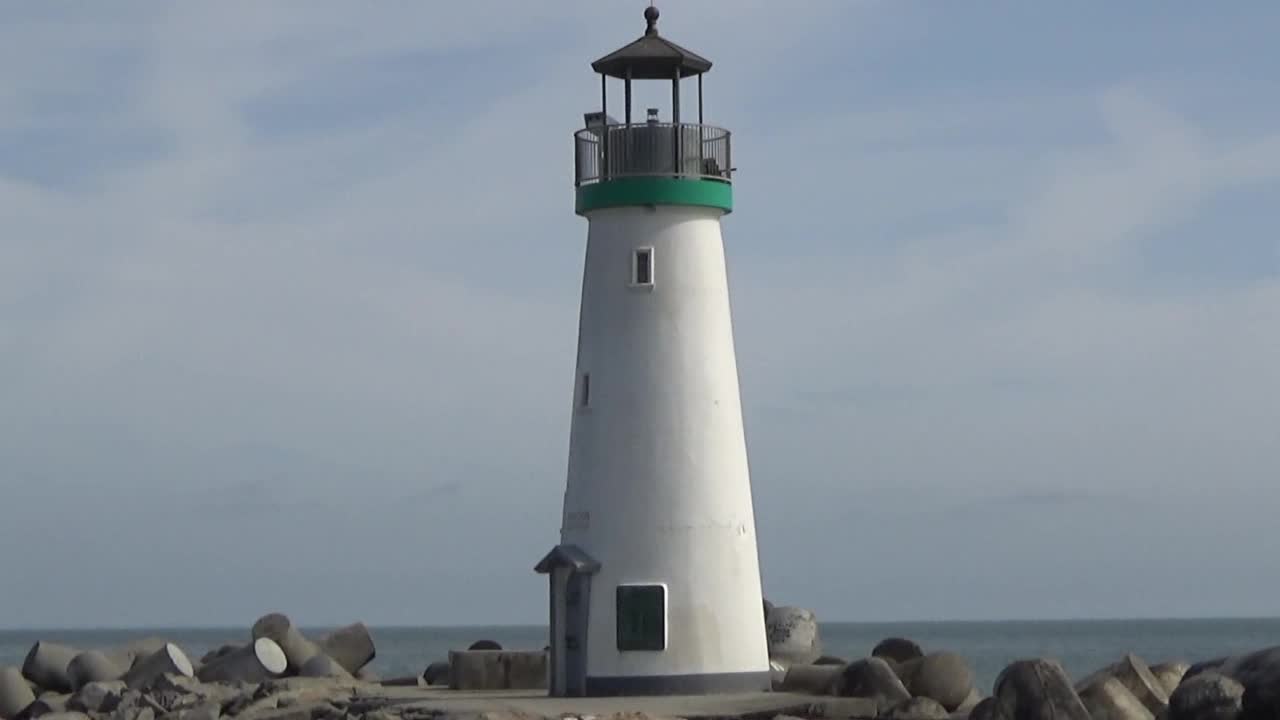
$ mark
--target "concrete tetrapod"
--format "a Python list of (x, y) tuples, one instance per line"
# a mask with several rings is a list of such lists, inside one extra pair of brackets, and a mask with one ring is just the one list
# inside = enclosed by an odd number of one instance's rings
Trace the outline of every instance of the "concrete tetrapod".
[[(985, 709), (1006, 720), (1091, 720), (1089, 713), (1070, 682), (1070, 678), (1058, 661), (1041, 658), (1016, 661), (1005, 668), (998, 676), (994, 684), (993, 703)], [(971, 717), (977, 716), (984, 705), (984, 700), (974, 708)]]
[(122, 678), (128, 688), (137, 690), (147, 688), (156, 680), (165, 675), (179, 675), (191, 678), (194, 674), (191, 662), (179, 647), (171, 643), (166, 643), (165, 646), (148, 656), (139, 659)]
[(1099, 678), (1078, 692), (1079, 696), (1093, 720), (1154, 720), (1154, 716), (1150, 711), (1121, 681), (1114, 677), (1105, 676)]
[(67, 673), (73, 692), (78, 691), (87, 684), (94, 682), (114, 681), (120, 679), (127, 668), (122, 668), (110, 659), (103, 652), (91, 650), (79, 654), (68, 664)]
[(800, 664), (811, 664), (822, 655), (822, 647), (819, 634), (819, 627), (815, 614), (810, 610), (789, 606), (775, 606), (770, 611), (766, 626), (769, 658), (780, 661), (783, 665)]
[(354, 677), (339, 663), (323, 653), (316, 653), (299, 668), (298, 675), (302, 677), (312, 677), (319, 678), (324, 677), (350, 680)]
[(967, 699), (973, 690), (974, 675), (965, 659), (954, 652), (936, 652), (900, 664), (898, 668), (900, 678), (914, 697), (927, 697), (936, 701), (949, 712), (954, 711)]
[(252, 627), (251, 633), (254, 640), (265, 637), (274, 641), (286, 655), (289, 671), (298, 672), (314, 656), (321, 652), (319, 646), (305, 637), (293, 624), (287, 616), (281, 613), (270, 613), (259, 618)]
[(0, 667), (0, 718), (11, 720), (20, 712), (34, 702), (36, 698), (29, 685), (19, 669), (12, 667)]
[(1077, 693), (1098, 682), (1104, 677), (1114, 677), (1130, 690), (1137, 699), (1155, 716), (1168, 706), (1168, 694), (1163, 685), (1152, 673), (1148, 665), (1139, 657), (1131, 653), (1125, 655), (1121, 660), (1096, 672), (1076, 684)]
[(834, 684), (841, 679), (845, 667), (841, 665), (795, 664), (789, 667), (781, 683), (776, 689), (783, 692), (817, 695), (828, 695), (834, 693)]
[(156, 636), (150, 636), (102, 651), (105, 656), (118, 667), (126, 671), (142, 658), (148, 657), (163, 648), (169, 641), (164, 638)]
[(288, 662), (284, 652), (277, 643), (269, 638), (262, 637), (236, 651), (227, 654), (200, 668), (196, 675), (201, 682), (259, 682), (275, 678), (284, 673), (288, 666)]
[(44, 689), (68, 694), (73, 689), (67, 672), (69, 664), (81, 651), (62, 645), (39, 640), (31, 649), (25, 658), (22, 670), (24, 676)]
[(1174, 662), (1151, 666), (1150, 670), (1152, 673), (1170, 695), (1174, 692), (1189, 669), (1189, 664), (1181, 662)]
[(1171, 695), (1168, 713), (1169, 720), (1236, 720), (1241, 714), (1245, 689), (1237, 680), (1212, 671), (1204, 671), (1190, 677), (1183, 681)]
[(331, 632), (318, 643), (322, 651), (341, 665), (353, 675), (375, 658), (376, 651), (372, 637), (366, 625), (360, 621)]

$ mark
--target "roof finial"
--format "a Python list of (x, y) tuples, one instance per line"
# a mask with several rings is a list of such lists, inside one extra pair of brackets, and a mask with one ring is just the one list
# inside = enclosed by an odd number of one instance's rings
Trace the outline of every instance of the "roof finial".
[(644, 14), (647, 24), (645, 35), (657, 35), (656, 23), (659, 17), (659, 10), (653, 4), (651, 0), (649, 7), (645, 9)]

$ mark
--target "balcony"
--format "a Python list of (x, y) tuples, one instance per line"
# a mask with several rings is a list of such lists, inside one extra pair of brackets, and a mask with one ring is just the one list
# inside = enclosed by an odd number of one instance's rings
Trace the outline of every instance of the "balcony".
[(731, 182), (730, 132), (725, 129), (693, 123), (664, 123), (651, 121), (646, 123), (627, 125), (617, 124), (592, 126), (575, 132), (575, 187), (624, 178), (641, 177), (656, 177), (711, 180), (727, 183)]

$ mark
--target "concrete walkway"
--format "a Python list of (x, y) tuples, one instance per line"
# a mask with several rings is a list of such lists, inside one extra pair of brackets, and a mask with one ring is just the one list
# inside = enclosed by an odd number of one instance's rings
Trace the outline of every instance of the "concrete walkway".
[(782, 693), (755, 693), (712, 695), (578, 698), (553, 698), (536, 691), (508, 691), (476, 692), (410, 688), (384, 695), (397, 711), (413, 710), (465, 715), (487, 713), (509, 713), (546, 718), (581, 717), (641, 713), (652, 717), (675, 718), (719, 718), (724, 717), (769, 719), (780, 713), (801, 713), (815, 701), (812, 696)]

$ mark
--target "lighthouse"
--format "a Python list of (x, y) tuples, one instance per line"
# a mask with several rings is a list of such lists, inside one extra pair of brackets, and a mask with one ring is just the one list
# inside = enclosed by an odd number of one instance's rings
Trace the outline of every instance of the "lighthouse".
[[(591, 64), (601, 78), (599, 111), (585, 114), (585, 127), (575, 133), (575, 211), (588, 222), (560, 542), (535, 567), (550, 579), (550, 693), (559, 696), (698, 694), (768, 690), (770, 677), (752, 496), (742, 414), (721, 221), (733, 208), (730, 132), (703, 122), (703, 78), (713, 63), (659, 34), (657, 8), (646, 8), (643, 36)], [(631, 84), (641, 81), (669, 83), (672, 99), (667, 120), (655, 109), (633, 118)], [(610, 83), (623, 85), (623, 117), (617, 121), (607, 112)], [(682, 94), (697, 86), (696, 123), (682, 115)]]

